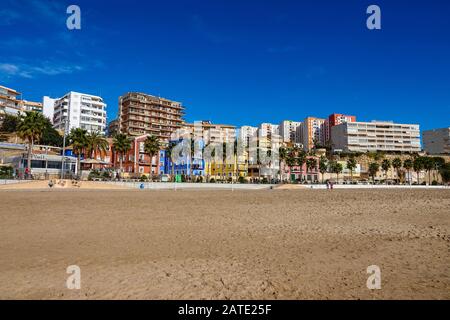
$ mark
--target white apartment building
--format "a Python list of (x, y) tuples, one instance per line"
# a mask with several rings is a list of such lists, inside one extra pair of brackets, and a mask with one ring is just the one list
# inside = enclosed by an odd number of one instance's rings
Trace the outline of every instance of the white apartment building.
[(345, 123), (331, 127), (331, 137), (333, 150), (341, 150), (345, 152), (366, 152), (370, 151), (401, 152), (421, 152), (420, 131), (420, 127), (416, 124), (400, 124), (389, 122), (371, 121), (373, 122), (359, 122)]
[(297, 137), (297, 128), (301, 126), (301, 122), (298, 122), (287, 120), (283, 121), (279, 124), (279, 135), (280, 135), (283, 142), (288, 143), (295, 143), (300, 141)]
[(172, 134), (171, 138), (174, 140), (184, 136), (188, 136), (192, 138), (197, 137), (201, 137), (206, 145), (215, 142), (223, 143), (227, 143), (234, 142), (236, 138), (236, 127), (231, 125), (219, 124), (214, 124), (210, 121), (199, 121), (194, 123), (184, 123), (181, 128), (177, 130)]
[(423, 136), (424, 150), (429, 154), (450, 154), (450, 127), (445, 128), (429, 130), (423, 132)]
[(269, 141), (273, 135), (279, 135), (279, 125), (272, 124), (268, 123), (261, 123), (258, 129), (258, 135), (260, 138), (265, 137), (267, 137)]
[(242, 142), (245, 148), (248, 148), (250, 144), (250, 141), (252, 137), (256, 137), (258, 132), (258, 128), (257, 127), (247, 126), (242, 126), (239, 131), (239, 138)]
[(74, 128), (81, 128), (91, 132), (97, 131), (105, 135), (106, 126), (107, 126), (106, 120), (107, 118), (106, 105), (101, 97), (77, 92), (70, 92), (58, 99), (52, 99), (48, 97), (44, 97), (43, 104), (43, 111), (46, 116), (53, 120), (53, 125), (55, 129), (64, 130), (67, 121), (67, 128), (69, 131)]

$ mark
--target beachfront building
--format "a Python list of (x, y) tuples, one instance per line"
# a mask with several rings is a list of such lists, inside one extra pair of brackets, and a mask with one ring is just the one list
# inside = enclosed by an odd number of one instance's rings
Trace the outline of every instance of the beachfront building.
[(106, 109), (107, 106), (101, 97), (77, 92), (69, 92), (61, 98), (55, 99), (48, 97), (43, 98), (43, 114), (51, 119), (55, 129), (65, 131), (66, 128), (69, 131), (74, 128), (79, 128), (87, 130), (89, 132), (99, 132), (105, 135), (107, 114)]
[(181, 128), (182, 129), (176, 131), (172, 136), (173, 139), (178, 139), (182, 137), (188, 138), (189, 136), (192, 140), (194, 138), (203, 140), (204, 144), (207, 145), (211, 143), (231, 143), (235, 141), (236, 137), (236, 127), (232, 125), (220, 124), (214, 124), (209, 120), (207, 121), (200, 121), (193, 123), (184, 123)]
[(43, 111), (43, 104), (39, 102), (28, 101), (26, 100), (22, 100), (21, 103), (23, 111), (37, 112), (42, 113)]
[(23, 112), (22, 103), (18, 97), (21, 93), (13, 89), (8, 88), (0, 85), (0, 124), (3, 116), (7, 114), (8, 115), (18, 116)]
[[(186, 148), (183, 152), (180, 152), (178, 161), (176, 163), (172, 161), (172, 155), (166, 150), (161, 150), (160, 155), (161, 156), (160, 163), (160, 174), (164, 174), (176, 177), (179, 177), (178, 181), (182, 180), (187, 181), (196, 181), (198, 177), (202, 177), (205, 176), (205, 162), (202, 157), (202, 153), (195, 153), (195, 148), (190, 150), (190, 154)], [(184, 140), (181, 136), (179, 139), (170, 141), (169, 146), (177, 146), (181, 147), (184, 143), (187, 148), (193, 147), (193, 145), (189, 146), (185, 144), (190, 143), (190, 140)], [(203, 140), (197, 140), (196, 143), (199, 150), (203, 150), (205, 144)]]
[[(49, 146), (34, 145), (31, 160), (31, 172), (30, 172), (34, 179), (48, 179), (61, 177), (62, 169), (62, 152), (61, 148)], [(0, 142), (0, 165), (5, 166), (9, 166), (13, 168), (15, 178), (21, 179), (25, 178), (25, 170), (28, 164), (28, 158), (27, 145), (14, 143)], [(66, 176), (72, 176), (76, 174), (77, 170), (77, 161), (76, 157), (67, 154), (64, 158), (64, 172)]]
[(330, 141), (331, 139), (331, 128), (338, 125), (345, 123), (352, 122), (356, 122), (356, 116), (351, 115), (347, 115), (334, 113), (329, 116), (327, 121), (326, 124), (326, 139), (325, 137), (326, 142)]
[(183, 118), (184, 112), (184, 108), (180, 102), (176, 102), (171, 100), (142, 93), (131, 92), (124, 95), (119, 98), (119, 131), (130, 136), (134, 136), (153, 135), (158, 137), (163, 144), (167, 144), (171, 138), (171, 134), (181, 127), (184, 122)]
[(118, 133), (119, 133), (119, 123), (118, 119), (114, 119), (116, 120), (112, 120), (108, 125), (107, 130), (107, 135), (108, 137), (112, 137)]
[(320, 173), (318, 169), (319, 163), (319, 157), (315, 156), (310, 156), (306, 159), (314, 159), (317, 164), (315, 168), (308, 169), (306, 162), (301, 166), (297, 165), (289, 167), (285, 162), (280, 162), (280, 180), (284, 181), (305, 183), (303, 182), (311, 183), (315, 183), (319, 182), (319, 177)]
[(445, 128), (429, 130), (423, 132), (423, 137), (424, 151), (430, 154), (450, 154), (450, 127)]
[[(158, 175), (161, 167), (160, 159), (160, 155), (154, 156), (151, 160), (149, 155), (145, 153), (144, 147), (145, 141), (149, 135), (142, 135), (144, 136), (134, 137), (132, 142), (130, 151), (125, 155), (123, 157), (123, 172), (126, 176), (135, 177), (139, 177), (143, 175)], [(120, 160), (120, 155), (116, 152), (114, 152), (113, 164), (115, 168), (119, 168)]]
[(332, 147), (334, 151), (353, 152), (374, 152), (378, 151), (391, 152), (421, 152), (420, 131), (419, 125), (415, 124), (401, 124), (390, 122), (373, 121), (371, 122), (359, 122), (345, 123), (332, 127), (331, 134)]
[(258, 132), (258, 128), (257, 127), (249, 126), (242, 126), (239, 130), (239, 132), (238, 136), (244, 147), (244, 148), (248, 148), (250, 145), (251, 139), (255, 137), (257, 137)]
[(326, 141), (327, 133), (327, 121), (326, 119), (311, 117), (307, 117), (297, 129), (296, 133), (299, 140), (298, 142), (302, 144), (305, 151), (309, 151), (313, 149), (318, 145), (325, 145)]
[(281, 138), (284, 143), (299, 143), (299, 137), (297, 137), (297, 128), (301, 126), (301, 122), (286, 120), (282, 121), (279, 125), (279, 134)]
[(279, 135), (280, 133), (280, 129), (279, 125), (272, 124), (268, 123), (262, 123), (258, 128), (258, 136), (260, 139), (264, 137), (267, 138), (267, 141), (271, 141), (272, 136)]

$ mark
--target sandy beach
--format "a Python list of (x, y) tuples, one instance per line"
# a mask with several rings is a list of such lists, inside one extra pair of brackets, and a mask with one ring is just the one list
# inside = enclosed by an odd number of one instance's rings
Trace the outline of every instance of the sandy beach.
[[(0, 299), (337, 299), (450, 299), (450, 190), (316, 190), (202, 191), (76, 190), (0, 190)], [(66, 289), (66, 267), (77, 264), (81, 269), (81, 290)], [(371, 264), (381, 267), (382, 287), (379, 291), (366, 288), (367, 276), (366, 270)]]

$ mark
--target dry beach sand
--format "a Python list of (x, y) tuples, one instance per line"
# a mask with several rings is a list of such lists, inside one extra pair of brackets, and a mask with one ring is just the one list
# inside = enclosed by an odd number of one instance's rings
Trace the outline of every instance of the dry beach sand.
[[(30, 190), (0, 191), (0, 299), (291, 299), (450, 299), (450, 190), (333, 190), (185, 191), (91, 190)], [(81, 269), (81, 290), (67, 290), (66, 285), (66, 267), (77, 264)], [(381, 267), (382, 290), (367, 290), (367, 269), (371, 264)]]

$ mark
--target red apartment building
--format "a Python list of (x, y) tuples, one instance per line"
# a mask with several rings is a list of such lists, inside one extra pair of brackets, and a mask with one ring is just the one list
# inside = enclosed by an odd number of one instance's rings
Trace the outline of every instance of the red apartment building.
[(331, 137), (331, 127), (339, 125), (343, 123), (356, 122), (356, 116), (351, 115), (347, 115), (334, 113), (329, 116), (327, 122), (325, 136), (326, 134), (326, 141), (330, 141)]

